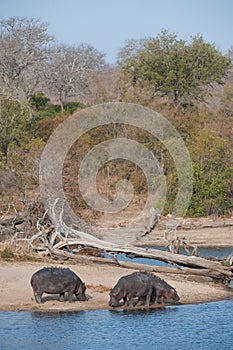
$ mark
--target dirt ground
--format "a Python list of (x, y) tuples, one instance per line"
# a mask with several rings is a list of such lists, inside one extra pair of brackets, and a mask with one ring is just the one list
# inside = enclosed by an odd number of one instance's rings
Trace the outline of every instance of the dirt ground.
[[(7, 261), (0, 259), (0, 310), (13, 310), (18, 311), (23, 310), (46, 311), (74, 311), (92, 309), (109, 309), (108, 303), (110, 290), (117, 282), (121, 276), (134, 272), (135, 270), (93, 262), (83, 263), (78, 264), (70, 261), (62, 262), (44, 260), (37, 262), (17, 261)], [(30, 279), (32, 274), (44, 266), (59, 266), (68, 267), (72, 270), (86, 283), (88, 300), (84, 302), (78, 301), (72, 303), (66, 302), (62, 303), (58, 301), (58, 295), (43, 295), (44, 303), (39, 305), (35, 301), (30, 283)], [(163, 274), (156, 274), (162, 278), (176, 289), (180, 297), (180, 304), (195, 303), (200, 303), (230, 298), (233, 297), (233, 289), (205, 280), (196, 277), (179, 275)], [(226, 246), (233, 246), (233, 232), (232, 227), (198, 229), (179, 232), (189, 238), (190, 243), (201, 245)], [(155, 232), (151, 235), (144, 238), (142, 243), (158, 243), (161, 238), (159, 232)]]

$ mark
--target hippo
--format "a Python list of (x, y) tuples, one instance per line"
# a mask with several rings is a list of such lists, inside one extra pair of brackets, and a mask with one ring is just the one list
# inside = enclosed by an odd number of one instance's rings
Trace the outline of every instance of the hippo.
[[(151, 303), (159, 303), (159, 301), (163, 304), (165, 300), (171, 302), (178, 302), (180, 299), (178, 295), (176, 290), (165, 281), (157, 276), (151, 273), (145, 272), (136, 272), (142, 277), (140, 277), (144, 282), (146, 284), (150, 283), (153, 287), (153, 291), (151, 297)], [(142, 303), (146, 301), (144, 297), (140, 297), (138, 301)]]
[[(110, 296), (109, 306), (114, 307), (126, 304), (131, 307), (134, 306), (134, 298), (138, 297), (139, 298), (144, 298), (146, 307), (149, 307), (150, 302), (153, 290), (153, 287), (151, 283), (145, 283), (144, 277), (137, 273), (132, 273), (132, 274), (121, 277), (115, 286), (111, 290), (109, 294)], [(121, 299), (123, 299), (123, 304), (120, 303)]]
[(85, 284), (81, 280), (75, 273), (68, 268), (45, 267), (33, 274), (31, 278), (31, 284), (34, 294), (37, 303), (43, 303), (41, 298), (43, 293), (54, 294), (59, 294), (59, 300), (64, 302), (64, 297), (66, 292), (68, 292), (68, 298), (69, 302), (73, 302), (73, 296), (75, 296), (76, 300), (83, 301), (87, 300), (85, 293), (86, 288)]

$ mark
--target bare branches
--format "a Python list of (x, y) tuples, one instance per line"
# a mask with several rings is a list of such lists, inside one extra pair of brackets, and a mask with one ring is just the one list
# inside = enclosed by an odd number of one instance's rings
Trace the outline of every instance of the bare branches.
[(186, 241), (185, 237), (177, 237), (176, 239), (171, 241), (168, 245), (169, 250), (172, 254), (173, 253), (179, 254), (180, 250), (181, 249), (183, 248), (187, 255), (190, 256), (195, 255), (193, 256), (198, 256), (198, 249), (197, 245), (192, 246)]
[(30, 19), (24, 18), (12, 17), (6, 20), (0, 20), (0, 86), (9, 93), (15, 101), (19, 101), (22, 106), (28, 105), (31, 96), (38, 91), (42, 89), (53, 99), (59, 100), (63, 113), (64, 104), (71, 97), (79, 98), (88, 92), (88, 87), (91, 77), (90, 72), (94, 72), (105, 65), (104, 58), (104, 54), (100, 53), (90, 45), (84, 44), (77, 46), (59, 45), (55, 45), (53, 37), (48, 34), (47, 29), (48, 25), (37, 19)]
[(88, 92), (88, 88), (90, 76), (88, 72), (94, 71), (102, 66), (104, 62), (103, 59), (103, 55), (89, 45), (82, 44), (77, 47), (62, 45), (53, 46), (50, 55), (50, 59), (44, 66), (44, 87), (48, 92), (51, 95), (58, 97), (61, 105), (62, 113), (64, 108), (64, 104), (70, 96), (71, 97), (83, 95)]
[(48, 47), (54, 38), (47, 34), (47, 24), (42, 23), (38, 20), (14, 17), (8, 18), (10, 19), (0, 21), (0, 78), (1, 86), (7, 89), (11, 94), (13, 96), (23, 104), (24, 104), (35, 91), (40, 79), (41, 64), (48, 56)]

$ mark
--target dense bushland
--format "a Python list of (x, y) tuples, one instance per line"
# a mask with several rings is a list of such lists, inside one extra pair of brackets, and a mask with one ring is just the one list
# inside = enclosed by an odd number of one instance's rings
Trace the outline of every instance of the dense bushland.
[[(136, 40), (129, 40), (119, 52), (119, 59), (116, 66), (110, 67), (104, 61), (104, 55), (89, 45), (81, 45), (77, 47), (57, 46), (48, 34), (46, 25), (34, 20), (12, 18), (0, 22), (0, 172), (1, 179), (0, 190), (1, 197), (0, 208), (5, 213), (10, 204), (22, 209), (22, 203), (29, 203), (38, 192), (38, 177), (40, 157), (46, 143), (55, 128), (71, 114), (91, 105), (111, 101), (132, 102), (146, 106), (160, 113), (172, 123), (184, 140), (189, 151), (193, 163), (194, 177), (193, 194), (187, 216), (231, 215), (233, 199), (232, 177), (233, 169), (232, 146), (233, 96), (233, 78), (230, 55), (224, 56), (212, 44), (206, 43), (201, 36), (192, 37), (189, 42), (182, 40), (164, 30), (155, 38)], [(99, 127), (82, 136), (69, 150), (64, 166), (64, 189), (68, 199), (77, 211), (86, 210), (87, 206), (81, 197), (77, 183), (77, 176), (81, 160), (94, 145), (111, 138), (124, 137), (136, 140), (146, 146), (156, 157), (163, 169), (167, 185), (167, 199), (163, 214), (171, 213), (177, 190), (177, 175), (175, 163), (163, 144), (144, 131), (122, 124)], [(97, 188), (103, 196), (112, 199), (116, 196), (116, 183), (122, 177), (132, 181), (135, 192), (135, 202), (139, 199), (143, 201), (147, 191), (146, 179), (140, 168), (129, 161), (125, 162), (118, 159), (107, 163), (100, 170), (97, 177)]]

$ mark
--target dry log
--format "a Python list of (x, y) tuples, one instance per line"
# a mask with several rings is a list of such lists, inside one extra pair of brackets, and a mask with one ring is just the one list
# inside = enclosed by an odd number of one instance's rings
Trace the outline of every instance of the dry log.
[(135, 256), (150, 258), (162, 261), (169, 263), (174, 263), (183, 266), (194, 268), (203, 268), (225, 274), (229, 277), (233, 277), (233, 274), (230, 268), (222, 265), (221, 263), (214, 261), (210, 261), (204, 258), (193, 256), (187, 256), (153, 249), (147, 249), (131, 247), (123, 247), (119, 249), (114, 250), (119, 253), (131, 254), (135, 254)]
[[(47, 247), (53, 255), (64, 256), (68, 258), (73, 258), (77, 257), (77, 254), (72, 253), (62, 250), (56, 249), (56, 247), (61, 247), (63, 248), (67, 246), (72, 251), (71, 247), (81, 245), (85, 247), (97, 248), (111, 254), (113, 253), (115, 254), (122, 253), (136, 257), (140, 257), (158, 260), (163, 261), (167, 263), (184, 266), (189, 268), (190, 274), (192, 269), (202, 269), (208, 271), (204, 273), (210, 276), (219, 275), (224, 276), (227, 278), (233, 278), (233, 268), (222, 265), (219, 261), (211, 261), (207, 259), (199, 257), (193, 256), (187, 256), (154, 249), (141, 248), (132, 246), (128, 246), (122, 247), (115, 245), (108, 246), (105, 244), (103, 244), (81, 240), (70, 240), (61, 242), (55, 246), (53, 246), (48, 242)], [(118, 261), (118, 265), (120, 264)]]
[[(71, 227), (67, 226), (66, 222), (63, 220), (64, 208), (62, 207), (60, 212), (55, 210), (56, 206), (59, 201), (58, 197), (54, 203), (51, 210), (54, 227), (57, 234), (56, 236), (60, 241), (55, 243), (54, 235), (52, 242), (47, 236), (46, 245), (47, 250), (46, 255), (49, 251), (52, 255), (61, 256), (67, 258), (73, 258), (78, 256), (72, 252), (72, 246), (75, 247), (80, 246), (88, 248), (96, 248), (110, 254), (114, 254), (123, 253), (127, 255), (131, 255), (136, 257), (140, 257), (158, 260), (168, 263), (188, 267), (192, 269), (201, 269), (206, 270), (209, 275), (211, 276), (215, 275), (222, 276), (227, 279), (233, 278), (233, 267), (228, 267), (223, 265), (218, 261), (211, 261), (207, 259), (195, 256), (188, 256), (155, 249), (142, 248), (129, 245), (121, 246), (110, 242), (104, 241), (95, 237), (91, 234), (77, 230)], [(65, 251), (66, 247), (70, 251)], [(144, 264), (142, 268), (146, 268)], [(43, 234), (43, 239), (46, 237)], [(39, 228), (42, 233), (44, 232)], [(60, 249), (55, 249), (59, 247)], [(117, 262), (118, 266), (119, 262)]]
[(54, 248), (50, 246), (48, 248), (47, 255), (50, 251), (51, 255), (61, 259), (68, 258), (81, 262), (86, 261), (90, 262), (94, 262), (106, 264), (113, 265), (130, 269), (146, 271), (150, 272), (171, 274), (186, 275), (191, 275), (203, 277), (210, 277), (216, 279), (224, 280), (225, 275), (220, 273), (205, 269), (198, 269), (173, 267), (161, 266), (153, 266), (145, 264), (134, 263), (132, 262), (120, 261), (115, 258), (110, 259), (99, 257), (90, 256), (86, 256), (80, 255), (65, 251)]
[(226, 261), (228, 264), (232, 266), (233, 264), (233, 252), (227, 257)]
[(78, 245), (79, 244), (104, 250), (104, 251), (112, 253), (123, 253), (127, 255), (131, 254), (136, 257), (140, 257), (159, 260), (168, 263), (172, 263), (183, 266), (194, 268), (204, 268), (208, 270), (213, 271), (227, 275), (229, 277), (233, 277), (233, 273), (231, 268), (224, 266), (218, 261), (211, 261), (204, 258), (193, 256), (187, 256), (154, 249), (140, 248), (132, 246), (128, 246), (122, 247), (115, 245), (110, 246), (102, 245), (98, 243), (94, 242), (85, 242), (82, 240), (74, 240), (76, 241), (67, 242), (67, 246), (72, 246), (72, 244)]

